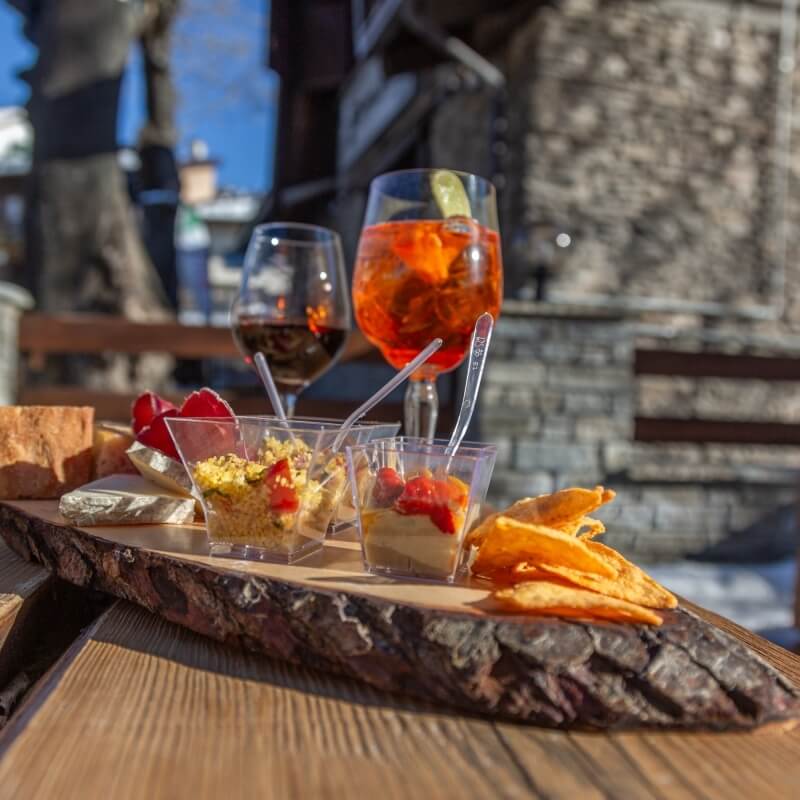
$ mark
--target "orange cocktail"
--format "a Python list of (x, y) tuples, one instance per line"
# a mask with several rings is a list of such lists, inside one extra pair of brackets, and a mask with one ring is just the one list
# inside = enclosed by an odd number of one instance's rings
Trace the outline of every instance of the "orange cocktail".
[(367, 226), (362, 231), (355, 268), (353, 294), (357, 322), (367, 338), (380, 348), (386, 360), (396, 368), (402, 368), (435, 337), (441, 337), (445, 344), (425, 365), (422, 377), (431, 377), (454, 368), (465, 358), (475, 320), (486, 310), (497, 318), (502, 296), (502, 273), (499, 234), (465, 216), (444, 219), (390, 221)]

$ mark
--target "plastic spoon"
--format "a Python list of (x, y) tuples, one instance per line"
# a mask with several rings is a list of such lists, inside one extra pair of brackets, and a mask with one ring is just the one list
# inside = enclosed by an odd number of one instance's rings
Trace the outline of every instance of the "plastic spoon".
[(472, 418), (475, 408), (494, 324), (494, 320), (491, 314), (487, 312), (479, 316), (474, 328), (471, 341), (468, 369), (460, 411), (452, 434), (446, 449), (446, 454), (451, 457), (455, 455), (465, 435)]
[(334, 452), (338, 451), (347, 433), (354, 424), (387, 396), (413, 373), (418, 369), (442, 346), (443, 342), (442, 338), (436, 338), (427, 345), (417, 356), (371, 397), (351, 414), (343, 423), (331, 447)]
[(265, 389), (273, 409), (275, 415), (281, 424), (289, 433), (292, 440), (294, 440), (294, 436), (291, 432), (289, 423), (278, 392), (277, 388), (265, 357), (262, 352), (257, 352), (254, 357), (254, 360), (257, 372)]

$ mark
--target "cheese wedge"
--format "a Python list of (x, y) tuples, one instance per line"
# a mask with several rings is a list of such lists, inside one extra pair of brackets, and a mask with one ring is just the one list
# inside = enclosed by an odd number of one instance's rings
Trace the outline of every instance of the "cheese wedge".
[(154, 449), (136, 442), (127, 451), (127, 456), (142, 476), (158, 486), (180, 495), (190, 496), (192, 488), (191, 480), (181, 462), (177, 461)]
[(93, 478), (97, 479), (116, 474), (137, 474), (137, 471), (128, 457), (126, 451), (135, 442), (130, 426), (118, 426), (111, 423), (96, 423), (94, 427), (93, 448), (93, 457), (94, 463)]
[(95, 481), (62, 496), (59, 505), (59, 512), (70, 522), (78, 526), (145, 524), (159, 523), (180, 524), (194, 521), (195, 500), (155, 486), (149, 481), (138, 475), (114, 475)]

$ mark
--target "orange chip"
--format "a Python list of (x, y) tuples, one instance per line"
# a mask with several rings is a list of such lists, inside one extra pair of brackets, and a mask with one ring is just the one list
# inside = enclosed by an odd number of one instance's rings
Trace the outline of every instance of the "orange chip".
[(520, 563), (510, 571), (503, 583), (505, 585), (534, 580), (550, 580), (556, 578), (569, 584), (591, 590), (606, 596), (628, 601), (650, 608), (674, 608), (677, 604), (677, 598), (636, 566), (622, 559), (626, 566), (619, 569), (618, 575), (614, 578), (610, 579), (579, 570), (554, 564), (540, 565)]
[(499, 572), (513, 568), (517, 564), (524, 561), (535, 564), (553, 564), (565, 566), (611, 578), (616, 575), (616, 569), (606, 559), (591, 552), (583, 541), (559, 530), (540, 525), (527, 524), (505, 516), (499, 516), (485, 533), (477, 555), (472, 565), (473, 574), (490, 577)]
[(567, 527), (609, 502), (615, 497), (615, 492), (598, 486), (593, 489), (569, 488), (551, 494), (519, 500), (508, 509), (491, 516), (470, 532), (467, 538), (467, 545), (479, 545), (497, 518), (504, 516), (521, 522), (537, 524), (555, 528)]
[(560, 583), (541, 581), (519, 583), (515, 587), (498, 590), (492, 596), (507, 608), (527, 613), (549, 616), (570, 617), (593, 620), (598, 619), (629, 623), (643, 623), (661, 626), (663, 619), (650, 609), (628, 601), (605, 596), (589, 590), (564, 585)]
[[(660, 603), (651, 607), (664, 608), (675, 608), (678, 604), (677, 598), (640, 568), (623, 557), (619, 552), (608, 546), (592, 540), (585, 540), (586, 547), (596, 555), (602, 558), (617, 570), (618, 574), (615, 582), (623, 586), (639, 586), (642, 593), (646, 592), (653, 602)], [(645, 604), (641, 599), (636, 601)]]
[[(587, 538), (591, 539), (606, 532), (605, 524), (599, 520), (594, 519), (590, 517), (584, 517), (581, 521), (578, 536), (583, 539)], [(584, 532), (583, 528), (587, 528)]]
[(587, 516), (555, 526), (560, 530), (571, 535), (576, 535), (582, 538), (592, 538), (605, 532), (605, 525), (600, 521)]

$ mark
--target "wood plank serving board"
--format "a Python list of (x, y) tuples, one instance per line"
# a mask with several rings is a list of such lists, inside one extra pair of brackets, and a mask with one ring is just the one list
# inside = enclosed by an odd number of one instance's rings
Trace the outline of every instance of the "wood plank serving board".
[(560, 727), (622, 728), (626, 727), (743, 729), (800, 718), (798, 689), (746, 647), (684, 608), (666, 613), (663, 627), (587, 623), (501, 614), (489, 604), (489, 590), (477, 584), (449, 586), (383, 579), (363, 574), (357, 542), (334, 540), (301, 564), (292, 566), (210, 558), (202, 525), (75, 528), (64, 523), (53, 500), (0, 503), (0, 533), (14, 550), (27, 558), (41, 562), (71, 582), (126, 598), (209, 637), (310, 667), (350, 675), (382, 689), (404, 692), (478, 713)]

